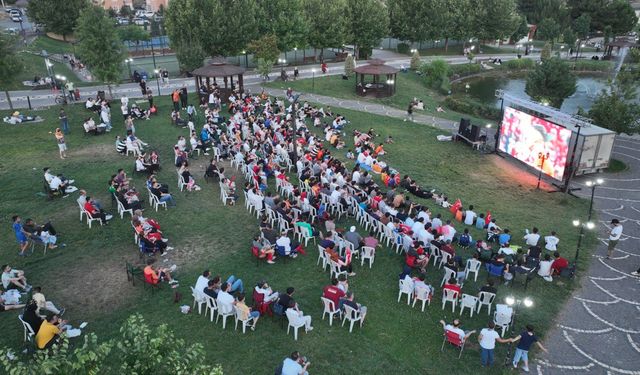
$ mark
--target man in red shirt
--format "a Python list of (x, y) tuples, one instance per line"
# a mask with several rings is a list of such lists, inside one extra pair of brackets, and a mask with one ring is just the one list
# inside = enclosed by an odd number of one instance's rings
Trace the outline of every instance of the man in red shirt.
[(555, 251), (557, 252), (554, 252), (554, 256), (555, 260), (553, 262), (551, 266), (553, 276), (554, 275), (559, 275), (562, 271), (563, 269), (567, 268), (569, 264), (568, 260), (560, 256), (559, 252)]
[(335, 309), (341, 308), (340, 299), (345, 297), (345, 292), (340, 289), (337, 285), (339, 281), (335, 278), (332, 278), (331, 285), (326, 286), (323, 290), (323, 297), (327, 298), (334, 302)]
[(458, 284), (457, 286), (457, 280), (454, 278), (452, 278), (444, 284), (443, 291), (447, 289), (455, 291), (459, 294), (458, 295), (459, 297), (461, 292), (461, 288)]
[(102, 223), (103, 224), (107, 224), (107, 220), (110, 220), (112, 217), (112, 215), (107, 214), (102, 210), (97, 208), (94, 203), (93, 199), (87, 195), (86, 200), (86, 201), (84, 205), (84, 210), (88, 212), (91, 216), (93, 218), (99, 217)]

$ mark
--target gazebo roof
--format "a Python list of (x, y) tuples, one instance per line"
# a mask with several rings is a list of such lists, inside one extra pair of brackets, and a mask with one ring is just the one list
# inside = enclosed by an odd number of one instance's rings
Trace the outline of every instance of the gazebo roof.
[(191, 74), (195, 76), (208, 77), (223, 77), (236, 75), (245, 73), (246, 69), (236, 65), (232, 65), (227, 63), (224, 59), (220, 58), (215, 58), (210, 61), (208, 65), (198, 68), (192, 71)]
[(355, 72), (361, 74), (376, 75), (393, 74), (399, 72), (399, 69), (385, 64), (385, 61), (378, 59), (374, 59), (369, 61), (368, 65), (359, 66), (354, 69)]
[(606, 44), (605, 46), (618, 47), (627, 47), (636, 48), (640, 47), (640, 44), (636, 43), (635, 39), (625, 38), (620, 38)]

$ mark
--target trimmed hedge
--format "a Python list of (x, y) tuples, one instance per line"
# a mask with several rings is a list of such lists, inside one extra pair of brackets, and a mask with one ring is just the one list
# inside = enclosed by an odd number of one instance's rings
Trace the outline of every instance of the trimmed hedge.
[(520, 58), (522, 59), (517, 59), (509, 60), (505, 62), (501, 65), (501, 68), (505, 69), (514, 70), (522, 70), (533, 69), (535, 66), (535, 61), (531, 59), (527, 58)]
[[(608, 72), (614, 70), (614, 62), (610, 61), (590, 60), (579, 60), (575, 62), (575, 71), (589, 71)], [(574, 62), (568, 62), (573, 65)]]
[(459, 99), (449, 96), (445, 98), (444, 104), (451, 110), (467, 114), (492, 120), (499, 121), (501, 113), (499, 109), (494, 107), (471, 100), (465, 99)]

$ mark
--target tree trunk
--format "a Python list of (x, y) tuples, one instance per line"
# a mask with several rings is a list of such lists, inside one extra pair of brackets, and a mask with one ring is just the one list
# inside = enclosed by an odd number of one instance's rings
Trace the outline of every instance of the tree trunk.
[(4, 91), (7, 99), (7, 101), (9, 105), (10, 110), (13, 111), (14, 108), (13, 107), (12, 101), (11, 101), (9, 92), (10, 91), (6, 90)]
[(113, 100), (113, 96), (112, 91), (111, 84), (108, 84), (108, 88), (110, 100)]
[(445, 37), (445, 43), (444, 48), (445, 46), (445, 52), (449, 51), (448, 50), (448, 48), (449, 38), (447, 37)]

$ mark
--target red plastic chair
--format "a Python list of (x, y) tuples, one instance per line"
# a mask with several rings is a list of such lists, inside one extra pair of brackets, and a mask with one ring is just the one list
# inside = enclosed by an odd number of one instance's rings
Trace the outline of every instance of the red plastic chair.
[(267, 303), (264, 302), (264, 296), (262, 293), (258, 293), (254, 288), (253, 295), (254, 306), (255, 310), (259, 311), (261, 315), (263, 315), (267, 314), (271, 316), (273, 315), (272, 310), (268, 307), (270, 307), (271, 302)]
[(444, 347), (447, 342), (460, 350), (458, 358), (460, 358), (463, 350), (464, 348), (465, 340), (460, 338), (460, 336), (456, 333), (451, 331), (445, 330), (444, 335), (443, 333), (444, 338), (443, 343), (440, 351), (444, 351)]
[(258, 247), (252, 246), (251, 251), (253, 255), (256, 259), (256, 266), (258, 266), (260, 262), (261, 259), (265, 259), (266, 258), (265, 256), (261, 256), (260, 251), (260, 250)]

